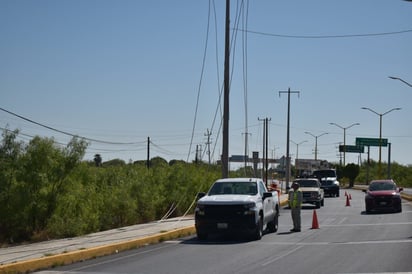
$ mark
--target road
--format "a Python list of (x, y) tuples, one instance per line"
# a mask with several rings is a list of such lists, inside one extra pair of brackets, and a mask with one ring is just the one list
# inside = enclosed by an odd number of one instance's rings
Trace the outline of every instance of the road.
[(194, 236), (149, 246), (105, 257), (61, 267), (57, 267), (52, 270), (39, 272), (43, 274), (76, 273), (221, 273), (347, 273), (412, 272), (412, 204), (404, 200), (402, 213), (386, 214), (372, 214), (368, 215), (364, 213), (364, 193), (356, 190), (347, 190), (352, 198), (347, 206), (345, 190), (341, 190), (341, 196), (337, 198), (326, 198), (324, 207), (316, 210), (319, 229), (311, 229), (315, 209), (310, 205), (304, 206), (302, 213), (302, 233), (290, 233), (291, 223), (290, 210), (282, 208), (279, 222), (280, 226), (277, 233), (265, 234), (261, 241), (244, 241), (235, 238), (229, 239), (214, 237), (208, 241), (201, 242)]

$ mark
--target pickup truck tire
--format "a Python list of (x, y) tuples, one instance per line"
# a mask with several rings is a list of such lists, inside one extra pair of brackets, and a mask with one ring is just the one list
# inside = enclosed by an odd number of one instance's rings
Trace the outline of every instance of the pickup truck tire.
[(322, 199), (320, 203), (321, 206), (324, 206), (324, 199)]
[(319, 202), (316, 202), (316, 207), (318, 210), (321, 206), (321, 201), (317, 201)]
[(260, 240), (262, 238), (263, 234), (263, 222), (262, 217), (260, 217), (258, 223), (256, 225), (255, 231), (254, 231), (252, 235), (251, 235), (253, 240)]
[(272, 221), (268, 223), (268, 231), (271, 233), (273, 233), (277, 231), (278, 229), (278, 222), (279, 212), (277, 211)]

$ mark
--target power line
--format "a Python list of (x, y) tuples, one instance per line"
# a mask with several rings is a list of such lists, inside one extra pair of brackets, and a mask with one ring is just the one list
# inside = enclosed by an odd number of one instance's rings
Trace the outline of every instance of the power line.
[(327, 39), (344, 38), (365, 37), (374, 37), (379, 36), (396, 35), (401, 34), (408, 33), (412, 32), (412, 29), (398, 31), (388, 32), (373, 33), (355, 34), (332, 35), (293, 35), (277, 34), (258, 31), (249, 30), (245, 29), (235, 29), (238, 31), (246, 32), (255, 34), (259, 35), (276, 37), (283, 38), (304, 39)]
[(107, 141), (95, 139), (84, 137), (74, 134), (64, 131), (48, 126), (17, 114), (0, 107), (0, 111), (1, 110), (12, 115), (29, 122), (35, 124), (53, 131), (57, 132), (73, 137), (81, 138), (85, 140), (101, 143), (110, 144), (123, 145), (127, 145), (140, 144), (144, 142), (141, 142), (115, 142)]

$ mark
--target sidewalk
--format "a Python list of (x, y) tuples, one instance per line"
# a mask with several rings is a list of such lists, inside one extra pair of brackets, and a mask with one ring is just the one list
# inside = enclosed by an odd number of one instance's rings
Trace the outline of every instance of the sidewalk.
[[(69, 264), (74, 262), (116, 253), (121, 251), (135, 248), (168, 240), (195, 234), (194, 220), (194, 216), (187, 216), (174, 218), (110, 230), (86, 235), (78, 237), (47, 241), (4, 248), (0, 248), (0, 273), (15, 273), (33, 271), (47, 268), (58, 265)], [(282, 206), (287, 202), (287, 194), (282, 194), (280, 200)]]

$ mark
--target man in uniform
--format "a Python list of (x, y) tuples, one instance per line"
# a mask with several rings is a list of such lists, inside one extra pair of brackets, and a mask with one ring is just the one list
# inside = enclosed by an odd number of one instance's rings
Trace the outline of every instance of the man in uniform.
[(291, 209), (291, 215), (293, 223), (293, 229), (289, 230), (292, 232), (300, 232), (301, 230), (301, 211), (302, 201), (303, 197), (302, 192), (299, 187), (300, 187), (298, 183), (294, 182), (290, 191), (289, 194), (288, 200), (290, 209)]

